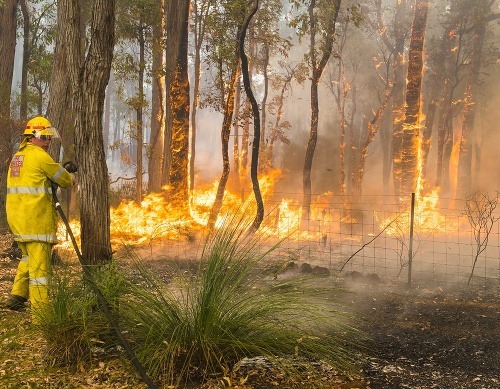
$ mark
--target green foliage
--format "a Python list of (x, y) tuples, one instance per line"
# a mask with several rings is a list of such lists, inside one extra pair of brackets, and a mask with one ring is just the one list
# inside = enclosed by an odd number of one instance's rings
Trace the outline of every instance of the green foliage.
[(314, 360), (324, 360), (341, 369), (350, 369), (352, 365), (350, 347), (360, 335), (344, 320), (345, 316), (335, 309), (333, 298), (337, 292), (334, 288), (318, 285), (318, 279), (298, 278), (283, 282), (273, 281), (268, 275), (265, 258), (275, 248), (265, 249), (257, 235), (247, 235), (248, 222), (234, 218), (227, 221), (225, 226), (209, 238), (196, 274), (180, 277), (168, 284), (162, 283), (157, 275), (152, 275), (138, 260), (137, 267), (143, 281), (139, 286), (133, 284), (127, 298), (120, 302), (120, 312), (135, 345), (138, 357), (144, 363), (152, 377), (159, 378), (167, 384), (179, 384), (188, 380), (205, 379), (213, 375), (220, 375), (229, 370), (244, 357), (264, 356), (283, 366), (288, 358), (298, 357)]
[[(54, 275), (51, 286), (51, 306), (40, 314), (40, 323), (36, 325), (36, 329), (41, 333), (47, 343), (45, 354), (47, 362), (52, 365), (76, 365), (80, 363), (89, 362), (96, 350), (112, 347), (116, 344), (112, 330), (109, 326), (107, 319), (99, 309), (96, 297), (87, 282), (84, 282), (80, 274), (76, 274), (65, 269), (59, 268)], [(122, 279), (114, 269), (114, 263), (109, 264), (101, 267), (94, 272), (95, 276), (94, 281), (98, 286), (111, 304), (117, 301), (117, 297), (122, 291)]]

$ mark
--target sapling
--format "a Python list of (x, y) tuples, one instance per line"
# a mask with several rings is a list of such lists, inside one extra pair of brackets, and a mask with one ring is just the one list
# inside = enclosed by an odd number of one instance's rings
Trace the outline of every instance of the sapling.
[(471, 273), (468, 279), (468, 285), (469, 285), (474, 273), (475, 268), (480, 255), (487, 248), (490, 234), (495, 223), (500, 217), (495, 215), (494, 213), (498, 203), (500, 193), (497, 191), (495, 196), (490, 198), (488, 194), (476, 192), (473, 194), (466, 197), (465, 209), (463, 213), (467, 217), (473, 233), (476, 248), (472, 268)]

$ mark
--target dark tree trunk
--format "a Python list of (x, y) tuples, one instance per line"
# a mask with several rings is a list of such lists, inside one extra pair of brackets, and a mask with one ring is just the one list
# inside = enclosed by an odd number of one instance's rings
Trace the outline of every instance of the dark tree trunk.
[(269, 165), (267, 149), (268, 143), (268, 136), (266, 133), (267, 107), (267, 103), (269, 88), (269, 76), (268, 72), (269, 64), (269, 43), (265, 42), (263, 48), (264, 54), (263, 63), (263, 67), (264, 89), (261, 106), (262, 115), (261, 126), (261, 137), (260, 148), (262, 156), (261, 160), (261, 164), (264, 171), (269, 170)]
[(262, 222), (264, 214), (264, 207), (258, 180), (258, 173), (259, 151), (261, 134), (260, 131), (260, 118), (258, 104), (253, 93), (251, 88), (248, 63), (248, 59), (245, 53), (244, 46), (245, 38), (249, 23), (257, 11), (259, 6), (259, 0), (255, 0), (249, 14), (245, 20), (240, 34), (238, 38), (239, 42), (239, 52), (240, 56), (242, 73), (245, 91), (250, 101), (253, 115), (254, 133), (254, 137), (252, 145), (251, 166), (251, 176), (252, 186), (255, 198), (257, 204), (256, 215), (252, 224), (252, 230), (255, 231), (259, 228)]
[(236, 48), (235, 63), (233, 63), (232, 70), (228, 92), (224, 109), (224, 117), (221, 132), (221, 140), (222, 154), (223, 170), (219, 181), (215, 200), (209, 216), (208, 227), (211, 230), (214, 226), (222, 206), (225, 191), (230, 172), (229, 143), (230, 134), (235, 102), (235, 98), (234, 100), (236, 80), (239, 76), (238, 58), (239, 58), (238, 48)]
[(235, 189), (239, 193), (241, 190), (240, 173), (240, 160), (239, 137), (239, 133), (241, 101), (241, 83), (240, 78), (238, 75), (235, 88), (233, 124), (234, 133), (233, 134), (233, 163), (232, 178)]
[(431, 144), (431, 140), (433, 129), (436, 110), (437, 107), (436, 100), (432, 99), (428, 105), (424, 128), (422, 130), (422, 161), (421, 174), (423, 178), (427, 179), (427, 162)]
[(189, 147), (189, 123), (190, 97), (188, 71), (188, 25), (190, 0), (181, 0), (177, 2), (168, 2), (166, 8), (167, 52), (166, 56), (167, 60), (166, 78), (167, 100), (166, 131), (166, 138), (169, 148), (165, 147), (165, 151), (170, 155), (167, 172), (168, 170), (169, 198), (187, 212), (188, 205), (188, 169)]

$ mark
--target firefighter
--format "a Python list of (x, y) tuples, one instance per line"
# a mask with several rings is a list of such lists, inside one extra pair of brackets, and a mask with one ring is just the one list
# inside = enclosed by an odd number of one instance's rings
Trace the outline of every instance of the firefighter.
[(6, 305), (10, 310), (25, 310), (25, 304), (29, 298), (31, 306), (32, 323), (39, 323), (44, 310), (49, 304), (48, 290), (50, 275), (50, 262), (52, 246), (57, 242), (56, 231), (57, 233), (58, 216), (52, 200), (52, 191), (58, 186), (65, 188), (70, 186), (73, 181), (72, 173), (76, 172), (76, 165), (70, 161), (61, 166), (47, 152), (52, 138), (59, 136), (56, 130), (46, 118), (40, 116), (29, 120), (23, 134), (23, 138), (18, 150), (12, 159), (8, 170), (6, 204), (7, 221), (22, 254), (9, 298)]

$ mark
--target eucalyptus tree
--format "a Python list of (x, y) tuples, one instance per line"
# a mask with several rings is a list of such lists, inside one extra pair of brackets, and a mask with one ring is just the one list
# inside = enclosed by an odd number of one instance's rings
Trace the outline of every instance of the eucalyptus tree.
[(318, 85), (324, 69), (332, 53), (333, 44), (335, 37), (336, 23), (340, 8), (341, 0), (326, 1), (327, 0), (292, 0), (292, 3), (299, 12), (298, 16), (294, 18), (291, 25), (298, 29), (300, 37), (309, 36), (309, 44), (307, 58), (310, 67), (311, 83), (310, 95), (311, 99), (311, 118), (309, 139), (307, 145), (303, 171), (303, 201), (302, 205), (303, 209), (302, 220), (308, 220), (310, 215), (311, 199), (311, 178), (312, 164), (318, 136), (319, 102)]
[(289, 37), (283, 37), (280, 31), (280, 19), (283, 12), (283, 5), (281, 1), (277, 0), (266, 0), (260, 2), (258, 11), (249, 27), (252, 29), (251, 37), (254, 41), (255, 49), (255, 58), (251, 59), (255, 64), (255, 72), (262, 76), (262, 85), (258, 90), (262, 98), (260, 103), (261, 119), (260, 129), (261, 133), (259, 149), (261, 162), (260, 166), (264, 167), (270, 165), (268, 149), (270, 137), (266, 127), (272, 125), (272, 121), (268, 119), (268, 103), (270, 92), (270, 85), (279, 69), (272, 69), (271, 59), (282, 58), (282, 61), (278, 61), (278, 68), (282, 67), (283, 62), (287, 59), (291, 46), (291, 42)]
[(239, 51), (244, 87), (247, 96), (251, 104), (253, 116), (254, 128), (254, 139), (252, 144), (251, 175), (252, 186), (256, 203), (256, 215), (250, 228), (254, 233), (259, 228), (263, 220), (264, 212), (264, 206), (258, 180), (258, 174), (259, 152), (261, 132), (260, 114), (258, 104), (252, 89), (249, 71), (248, 58), (245, 52), (245, 38), (250, 22), (259, 8), (259, 0), (254, 0), (244, 20), (240, 33), (238, 37)]
[[(359, 53), (367, 53), (367, 48), (359, 49), (364, 46), (360, 34), (359, 27), (362, 20), (358, 7), (354, 5), (339, 17), (337, 29), (337, 38), (334, 44), (335, 57), (330, 60), (327, 65), (327, 72), (324, 83), (327, 89), (332, 94), (339, 124), (339, 166), (340, 178), (338, 193), (343, 197), (350, 191), (354, 177), (354, 167), (356, 155), (356, 149), (354, 131), (354, 119), (357, 114), (357, 94), (359, 73), (361, 72), (361, 64), (366, 61), (360, 60)], [(356, 49), (354, 53), (349, 51), (349, 47), (356, 40)], [(368, 96), (367, 92), (364, 96)]]
[[(339, 126), (339, 151), (340, 193), (345, 196), (343, 213), (352, 221), (356, 221), (360, 215), (356, 208), (360, 200), (368, 150), (380, 130), (382, 120), (390, 99), (392, 91), (392, 85), (390, 81), (390, 62), (385, 51), (373, 44), (374, 29), (373, 16), (366, 7), (363, 11), (356, 5), (349, 7), (349, 13), (341, 16), (338, 29), (338, 38), (334, 46), (338, 59), (329, 62), (327, 77), (324, 84), (332, 94), (338, 116)], [(360, 94), (362, 85), (364, 89)]]
[[(384, 187), (388, 187), (390, 178), (391, 166), (394, 192), (399, 195), (401, 184), (401, 154), (404, 114), (405, 92), (405, 75), (407, 60), (405, 48), (408, 40), (408, 32), (406, 27), (409, 23), (408, 18), (408, 0), (390, 0), (387, 4), (380, 0), (372, 0), (365, 8), (373, 8), (372, 15), (369, 19), (373, 27), (378, 33), (377, 37), (382, 43), (386, 50), (383, 54), (385, 58), (385, 63), (390, 63), (391, 71), (390, 77), (392, 108), (392, 126), (387, 128), (392, 130), (392, 134), (380, 133), (385, 140), (383, 147), (384, 153), (384, 172), (383, 177)], [(388, 6), (389, 2), (393, 7)], [(390, 159), (386, 154), (390, 154)]]
[(213, 79), (213, 86), (205, 91), (203, 95), (204, 103), (213, 109), (223, 113), (223, 120), (221, 130), (222, 171), (217, 190), (216, 197), (209, 216), (209, 228), (214, 225), (221, 209), (230, 171), (229, 142), (235, 102), (234, 98), (236, 82), (239, 77), (239, 43), (238, 38), (242, 28), (247, 9), (247, 2), (243, 0), (232, 1), (228, 0), (221, 0), (214, 11), (208, 15), (207, 26), (207, 46), (210, 50), (207, 54), (207, 62), (213, 66), (213, 73), (207, 75)]
[(136, 81), (136, 94), (128, 98), (127, 102), (135, 112), (135, 120), (131, 121), (132, 137), (136, 143), (135, 155), (136, 159), (136, 200), (139, 204), (142, 200), (143, 184), (144, 127), (144, 112), (148, 105), (145, 93), (145, 83), (149, 73), (147, 64), (150, 64), (153, 26), (161, 20), (162, 16), (155, 0), (142, 0), (138, 1), (122, 0), (118, 2), (117, 13), (117, 38), (120, 43), (121, 53), (127, 64), (126, 69), (133, 73), (124, 75), (126, 82)]
[(75, 115), (75, 137), (76, 161), (79, 167), (79, 181), (80, 191), (79, 202), (81, 229), (82, 254), (89, 264), (97, 264), (110, 259), (112, 254), (110, 239), (110, 216), (108, 192), (108, 174), (103, 143), (102, 121), (106, 86), (109, 80), (113, 55), (115, 19), (115, 0), (97, 0), (92, 3), (90, 22), (88, 29), (88, 45), (84, 45), (86, 36), (81, 28), (82, 15), (81, 4), (76, 0), (59, 0), (58, 11), (63, 14), (59, 32), (65, 38), (60, 43), (66, 45), (67, 61), (67, 73), (70, 79)]
[(162, 184), (168, 184), (168, 194), (169, 200), (175, 202), (177, 206), (187, 212), (189, 195), (188, 174), (190, 90), (188, 72), (188, 35), (190, 0), (180, 0), (176, 1), (167, 1), (166, 6), (166, 33), (167, 37), (166, 48), (166, 70), (165, 77), (166, 99), (166, 118), (165, 122), (166, 128), (165, 145), (164, 149), (167, 154), (163, 164), (162, 179)]
[(405, 113), (403, 125), (403, 132), (401, 152), (401, 171), (402, 171), (400, 195), (411, 193), (419, 189), (420, 170), (419, 159), (420, 147), (421, 93), (424, 60), (423, 57), (423, 50), (427, 20), (428, 9), (429, 5), (428, 0), (416, 0), (414, 8), (414, 17), (411, 30), (411, 36), (409, 50), (407, 77), (407, 83), (405, 101)]
[(16, 47), (16, 18), (18, 7), (18, 0), (5, 0), (0, 3), (0, 56), (2, 63), (0, 67), (0, 151), (1, 158), (0, 169), (0, 228), (7, 228), (7, 224), (5, 212), (5, 200), (7, 173), (12, 147), (11, 143), (13, 126), (11, 120), (10, 99), (12, 88), (14, 66), (14, 62)]
[(208, 16), (216, 4), (216, 0), (192, 0), (191, 27), (194, 43), (194, 59), (193, 94), (191, 110), (191, 118), (190, 147), (189, 174), (189, 190), (194, 190), (195, 178), (196, 141), (197, 135), (197, 122), (196, 120), (198, 108), (200, 104), (200, 95), (202, 67), (203, 43), (204, 45), (207, 26)]
[(268, 143), (266, 156), (263, 160), (264, 168), (271, 169), (274, 167), (274, 162), (275, 146), (278, 141), (286, 145), (290, 145), (290, 139), (287, 133), (292, 127), (291, 123), (284, 118), (284, 109), (287, 98), (292, 91), (292, 86), (294, 82), (301, 85), (305, 82), (307, 76), (308, 70), (304, 62), (296, 62), (280, 61), (280, 73), (275, 73), (271, 79), (271, 89), (277, 91), (268, 104), (268, 110), (274, 119), (269, 123), (270, 127), (268, 133), (269, 145)]
[[(53, 2), (47, 2), (20, 0), (20, 6), (23, 24), (23, 50), (22, 61), (19, 115), (22, 121), (27, 120), (28, 115), (43, 115), (47, 106), (49, 94), (48, 92), (54, 55), (53, 54), (53, 47), (55, 42), (56, 30), (56, 4)], [(33, 108), (29, 107), (29, 102), (32, 102)]]
[(148, 192), (161, 192), (162, 167), (164, 158), (165, 132), (165, 73), (164, 69), (165, 63), (165, 41), (164, 37), (165, 25), (165, 9), (163, 0), (155, 0), (153, 7), (160, 17), (156, 19), (152, 29), (152, 56), (151, 81), (152, 85), (151, 100), (151, 126), (150, 143), (148, 149)]
[(481, 68), (494, 61), (498, 58), (498, 47), (492, 45), (490, 42), (494, 42), (494, 35), (487, 36), (489, 22), (500, 19), (500, 12), (493, 12), (492, 8), (496, 0), (481, 0), (473, 3), (473, 5), (470, 9), (471, 15), (471, 42), (472, 50), (467, 72), (467, 78), (464, 96), (464, 105), (460, 139), (459, 144), (458, 169), (457, 180), (457, 194), (461, 196), (470, 195), (473, 183), (472, 178), (472, 160), (474, 136), (474, 128), (479, 98), (479, 88), (481, 77)]

